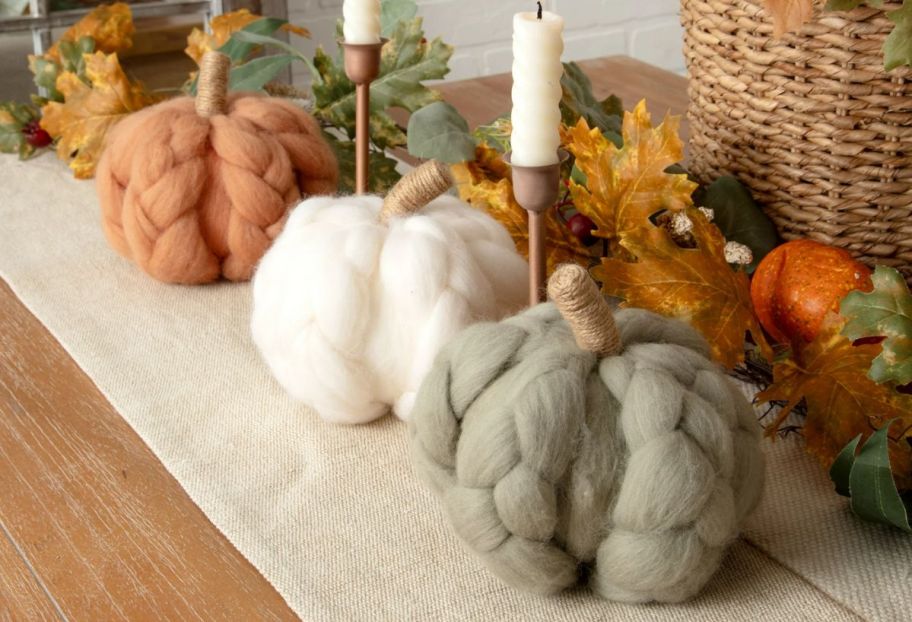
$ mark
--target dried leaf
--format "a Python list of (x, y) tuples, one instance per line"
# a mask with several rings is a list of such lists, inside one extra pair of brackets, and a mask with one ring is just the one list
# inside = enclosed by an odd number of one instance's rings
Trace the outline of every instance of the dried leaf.
[(786, 33), (798, 30), (814, 16), (815, 0), (765, 0), (764, 4), (774, 21), (774, 36), (780, 37)]
[(771, 358), (771, 350), (764, 338), (751, 304), (749, 282), (745, 273), (733, 270), (726, 261), (724, 250), (725, 240), (720, 231), (697, 209), (689, 208), (686, 213), (693, 223), (692, 233), (698, 248), (689, 249), (678, 246), (666, 231), (650, 223), (626, 234), (620, 244), (637, 261), (626, 261), (618, 257), (606, 258), (593, 269), (593, 277), (602, 282), (605, 293), (624, 298), (627, 304), (686, 321), (702, 333), (710, 344), (714, 358), (730, 369), (744, 360), (745, 333), (749, 331), (765, 356)]
[(912, 382), (912, 295), (903, 277), (896, 269), (878, 265), (872, 278), (874, 289), (869, 293), (858, 291), (850, 292), (841, 303), (840, 312), (848, 321), (843, 332), (851, 341), (866, 337), (884, 337), (881, 353), (874, 359), (869, 372), (870, 378), (879, 383), (892, 382), (901, 385)]
[(888, 385), (878, 384), (866, 376), (868, 369), (880, 350), (880, 344), (855, 345), (841, 333), (846, 320), (831, 313), (825, 320), (816, 339), (796, 353), (794, 357), (777, 363), (774, 367), (774, 383), (757, 397), (757, 401), (782, 401), (786, 403), (776, 420), (767, 430), (767, 435), (773, 435), (792, 410), (805, 398), (807, 405), (807, 415), (803, 429), (808, 451), (828, 469), (845, 445), (859, 434), (866, 436), (885, 425), (894, 418), (902, 422), (893, 426), (889, 441), (891, 463), (897, 484), (902, 489), (912, 488), (912, 445), (906, 440), (912, 437), (912, 396), (900, 393)]
[[(263, 16), (251, 13), (248, 9), (241, 9), (215, 17), (210, 21), (211, 33), (207, 33), (195, 27), (188, 37), (188, 44), (184, 52), (198, 64), (207, 51), (216, 50), (229, 40), (232, 34), (259, 20), (264, 19)], [(285, 23), (278, 27), (281, 30), (309, 38), (311, 34), (306, 28)]]
[(61, 59), (60, 48), (62, 42), (76, 42), (85, 37), (89, 37), (94, 40), (94, 50), (109, 53), (121, 52), (132, 47), (132, 36), (135, 30), (129, 5), (121, 1), (110, 5), (101, 5), (95, 8), (67, 30), (53, 46), (46, 52), (45, 57), (59, 63)]
[(64, 72), (58, 77), (56, 86), (66, 99), (63, 103), (49, 102), (42, 110), (41, 126), (57, 139), (57, 153), (59, 158), (68, 162), (76, 178), (89, 178), (93, 176), (96, 163), (101, 154), (107, 132), (126, 115), (154, 103), (156, 99), (148, 94), (141, 84), (131, 82), (120, 67), (116, 54), (95, 53), (85, 55), (85, 63), (87, 84), (72, 72)]
[(590, 218), (596, 225), (595, 236), (611, 240), (615, 252), (624, 236), (647, 226), (650, 217), (663, 209), (680, 210), (692, 205), (691, 195), (698, 186), (683, 174), (669, 174), (664, 171), (683, 157), (683, 144), (678, 135), (679, 117), (668, 116), (658, 127), (652, 127), (645, 101), (641, 101), (633, 111), (625, 114), (622, 126), (623, 146), (619, 148), (597, 128), (591, 129), (583, 117), (577, 125), (564, 131), (563, 144), (576, 158), (576, 166), (587, 179), (586, 187), (572, 180), (570, 187), (576, 209)]
[[(510, 234), (518, 250), (523, 256), (528, 257), (528, 237), (527, 212), (514, 200), (509, 168), (496, 150), (483, 144), (477, 147), (475, 161), (458, 164), (452, 167), (461, 198), (476, 207), (484, 210), (502, 224)], [(590, 261), (590, 253), (569, 230), (558, 219), (555, 209), (548, 209), (545, 218), (545, 233), (547, 241), (547, 271), (549, 276), (557, 266), (563, 263), (576, 263), (588, 268)]]

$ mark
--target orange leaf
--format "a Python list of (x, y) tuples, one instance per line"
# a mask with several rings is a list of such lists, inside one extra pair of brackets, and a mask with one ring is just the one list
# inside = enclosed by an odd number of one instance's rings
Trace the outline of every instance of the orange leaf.
[(56, 87), (64, 96), (64, 103), (50, 102), (42, 109), (41, 126), (57, 139), (57, 153), (59, 158), (67, 161), (76, 178), (89, 178), (93, 176), (96, 164), (101, 154), (107, 132), (126, 115), (154, 103), (155, 99), (145, 91), (141, 84), (130, 82), (121, 68), (116, 55), (97, 52), (85, 55), (87, 84), (72, 72), (64, 72), (57, 77)]
[[(188, 37), (188, 45), (184, 52), (199, 64), (205, 52), (217, 49), (229, 39), (232, 33), (240, 30), (249, 24), (262, 18), (262, 16), (252, 13), (247, 9), (241, 9), (215, 17), (210, 21), (211, 33), (206, 33), (197, 28), (193, 29)], [(304, 37), (310, 37), (310, 32), (305, 28), (285, 23), (280, 29)]]
[(576, 208), (596, 224), (595, 236), (613, 240), (614, 251), (624, 236), (647, 225), (649, 217), (663, 209), (679, 210), (692, 205), (691, 195), (697, 187), (685, 174), (665, 174), (665, 168), (683, 159), (683, 145), (677, 133), (680, 119), (669, 115), (656, 129), (652, 127), (645, 101), (641, 101), (632, 112), (625, 113), (622, 129), (624, 147), (618, 148), (597, 129), (590, 129), (585, 119), (580, 119), (577, 125), (564, 131), (563, 144), (576, 157), (576, 165), (587, 177), (587, 186), (571, 183), (571, 194)]
[[(497, 151), (484, 144), (477, 148), (475, 161), (453, 165), (453, 171), (461, 198), (476, 207), (485, 211), (503, 225), (511, 235), (519, 253), (528, 258), (528, 238), (527, 213), (514, 199), (508, 167)], [(549, 276), (560, 263), (577, 263), (588, 268), (591, 255), (572, 232), (558, 220), (554, 208), (546, 211), (545, 226), (547, 257), (547, 269)]]
[(774, 366), (774, 383), (756, 398), (760, 401), (782, 401), (786, 402), (776, 421), (766, 430), (771, 436), (803, 398), (807, 403), (807, 416), (803, 429), (808, 451), (819, 459), (824, 468), (829, 468), (839, 451), (859, 433), (867, 436), (895, 417), (902, 421), (892, 426), (889, 444), (891, 463), (898, 485), (902, 489), (912, 488), (912, 447), (906, 439), (912, 438), (912, 396), (899, 393), (890, 385), (878, 384), (866, 376), (872, 361), (881, 351), (880, 344), (855, 345), (840, 333), (846, 321), (832, 312), (826, 319), (817, 337), (794, 357)]
[(765, 0), (765, 5), (774, 22), (774, 36), (780, 37), (786, 33), (798, 30), (813, 17), (815, 0)]
[(119, 2), (109, 5), (101, 5), (95, 8), (67, 30), (60, 38), (48, 51), (45, 56), (60, 63), (59, 46), (60, 41), (77, 41), (84, 36), (89, 36), (95, 40), (95, 50), (100, 52), (111, 53), (124, 51), (132, 46), (132, 36), (135, 31), (130, 8), (126, 3)]
[(635, 262), (625, 261), (617, 257), (602, 259), (602, 265), (593, 268), (593, 276), (602, 282), (605, 293), (624, 298), (627, 305), (648, 309), (666, 316), (678, 318), (688, 322), (705, 336), (711, 347), (714, 358), (730, 369), (743, 360), (745, 334), (748, 330), (768, 358), (772, 352), (764, 338), (751, 304), (749, 282), (746, 274), (732, 270), (725, 259), (724, 250), (725, 240), (720, 231), (698, 210), (691, 208), (685, 212), (693, 223), (692, 233), (698, 248), (683, 248), (677, 245), (666, 231), (650, 224), (626, 235), (621, 242), (622, 248), (636, 258)]

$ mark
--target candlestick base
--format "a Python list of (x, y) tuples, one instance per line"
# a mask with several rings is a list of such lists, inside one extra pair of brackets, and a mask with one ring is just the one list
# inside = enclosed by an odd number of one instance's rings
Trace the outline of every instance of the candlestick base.
[(369, 188), (370, 124), (370, 83), (379, 76), (382, 49), (389, 39), (383, 38), (378, 43), (368, 44), (356, 44), (340, 41), (339, 45), (343, 48), (345, 74), (356, 85), (355, 138), (355, 190), (357, 194), (366, 194)]
[(544, 212), (549, 207), (554, 205), (559, 195), (560, 168), (570, 155), (562, 148), (558, 153), (559, 160), (556, 164), (529, 167), (513, 164), (511, 160), (511, 152), (506, 153), (503, 160), (511, 165), (514, 197), (521, 207), (529, 211), (539, 213)]
[(544, 221), (547, 209), (554, 205), (559, 195), (560, 168), (570, 155), (565, 151), (559, 149), (557, 163), (550, 165), (529, 167), (512, 164), (510, 153), (505, 154), (504, 159), (511, 166), (514, 197), (519, 205), (528, 212), (529, 257), (530, 271), (529, 287), (530, 291), (530, 306), (546, 300), (545, 284), (547, 263), (546, 240)]
[(378, 43), (366, 44), (358, 44), (339, 41), (339, 45), (343, 48), (344, 69), (347, 76), (356, 85), (369, 83), (378, 77), (380, 68), (381, 50), (389, 40), (383, 37)]

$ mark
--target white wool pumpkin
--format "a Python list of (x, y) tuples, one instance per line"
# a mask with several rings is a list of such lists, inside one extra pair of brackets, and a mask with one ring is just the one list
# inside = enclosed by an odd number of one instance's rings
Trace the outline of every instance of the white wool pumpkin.
[[(315, 408), (322, 418), (335, 423), (360, 424), (379, 418), (391, 409), (399, 418), (407, 419), (420, 384), (440, 348), (465, 326), (478, 321), (498, 319), (525, 305), (528, 268), (505, 229), (490, 216), (449, 195), (435, 197), (452, 183), (447, 168), (430, 162), (404, 178), (385, 201), (377, 196), (315, 197), (302, 202), (289, 216), (287, 224), (259, 265), (253, 280), (252, 338), (278, 381), (293, 397)], [(389, 206), (394, 194), (399, 205)]]

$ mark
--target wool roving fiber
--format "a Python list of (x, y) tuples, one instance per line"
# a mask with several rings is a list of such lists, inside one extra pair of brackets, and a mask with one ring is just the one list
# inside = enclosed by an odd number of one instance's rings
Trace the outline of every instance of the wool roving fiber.
[(211, 51), (202, 60), (198, 97), (177, 97), (130, 115), (114, 127), (98, 167), (96, 185), (101, 207), (103, 229), (111, 246), (156, 279), (167, 282), (191, 284), (210, 282), (222, 276), (234, 281), (250, 279), (254, 267), (284, 224), (288, 209), (304, 195), (333, 193), (337, 188), (338, 164), (315, 119), (293, 103), (252, 93), (225, 93), (229, 62), (225, 56)]
[(399, 418), (407, 418), (419, 385), (442, 345), (472, 321), (497, 319), (524, 306), (528, 268), (505, 229), (490, 216), (449, 195), (435, 197), (451, 185), (448, 168), (433, 161), (405, 176), (385, 200), (375, 196), (319, 197), (305, 200), (292, 213), (282, 233), (264, 257), (253, 280), (252, 338), (278, 381), (291, 395), (313, 407), (327, 421), (356, 425), (379, 418), (392, 409)]
[[(442, 350), (419, 391), (410, 423), (410, 451), (415, 471), (441, 499), (454, 532), (491, 572), (514, 587), (549, 595), (587, 580), (593, 592), (607, 599), (630, 602), (680, 601), (695, 595), (718, 568), (724, 551), (760, 498), (764, 476), (764, 459), (759, 446), (760, 428), (746, 399), (709, 357), (709, 348), (701, 336), (687, 325), (640, 309), (622, 309), (614, 316), (583, 268), (564, 266), (549, 281), (549, 293), (558, 303), (544, 303), (499, 323), (480, 323), (466, 329)], [(568, 290), (586, 289), (588, 300), (566, 295)]]

